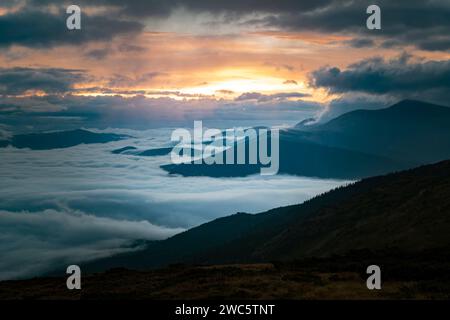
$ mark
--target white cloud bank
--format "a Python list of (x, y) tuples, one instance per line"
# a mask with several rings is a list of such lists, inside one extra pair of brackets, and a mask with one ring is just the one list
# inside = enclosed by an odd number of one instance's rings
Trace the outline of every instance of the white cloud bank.
[(78, 211), (67, 211), (45, 210), (41, 212), (18, 212), (0, 211), (0, 273), (0, 280), (32, 276), (51, 270), (55, 266), (68, 264), (95, 259), (130, 250), (130, 245), (133, 240), (141, 239), (148, 240), (160, 240), (185, 230), (180, 228), (169, 228), (157, 226), (145, 221), (137, 221), (119, 220), (88, 215)]

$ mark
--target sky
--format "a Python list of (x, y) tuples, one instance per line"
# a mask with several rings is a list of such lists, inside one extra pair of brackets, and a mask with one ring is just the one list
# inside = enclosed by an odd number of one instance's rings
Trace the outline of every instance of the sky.
[[(142, 126), (171, 121), (217, 119), (302, 119), (310, 116), (326, 119), (356, 108), (380, 108), (405, 98), (413, 98), (448, 105), (450, 83), (450, 2), (445, 0), (411, 1), (376, 1), (381, 9), (382, 30), (367, 30), (366, 25), (368, 1), (298, 0), (293, 1), (243, 0), (213, 1), (175, 0), (155, 1), (133, 0), (127, 1), (107, 0), (70, 2), (47, 0), (3, 0), (0, 4), (0, 123), (6, 126), (33, 128), (36, 123), (48, 121), (49, 116), (54, 123), (88, 123), (94, 126)], [(81, 30), (67, 30), (66, 25), (66, 7), (76, 3), (81, 9)]]

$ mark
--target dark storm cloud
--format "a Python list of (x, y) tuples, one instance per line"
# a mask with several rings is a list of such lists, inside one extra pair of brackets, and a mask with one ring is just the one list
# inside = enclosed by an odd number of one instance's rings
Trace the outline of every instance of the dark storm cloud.
[[(200, 0), (130, 0), (126, 1), (118, 0), (101, 0), (94, 2), (98, 5), (108, 5), (120, 8), (122, 13), (132, 16), (138, 17), (147, 16), (168, 16), (174, 9), (183, 8), (195, 12), (208, 12), (215, 13), (228, 12), (245, 15), (249, 13), (260, 12), (272, 13), (277, 12), (289, 12), (301, 10), (309, 11), (315, 9), (326, 6), (332, 2), (332, 0), (305, 0), (301, 1), (295, 0), (238, 0), (222, 1)], [(92, 1), (84, 0), (78, 0), (80, 4), (92, 5)], [(37, 5), (41, 5), (43, 2), (39, 0), (32, 1)], [(55, 1), (47, 0), (43, 3), (54, 3)]]
[[(53, 0), (28, 0), (26, 8), (33, 11), (21, 11), (0, 17), (0, 31), (7, 27), (10, 31), (0, 35), (0, 47), (17, 43), (29, 46), (43, 46), (64, 43), (78, 43), (92, 40), (111, 39), (114, 35), (126, 32), (138, 32), (143, 27), (136, 19), (153, 18), (166, 18), (177, 9), (182, 8), (193, 13), (225, 14), (226, 21), (265, 28), (274, 28), (286, 31), (315, 31), (327, 33), (343, 33), (353, 35), (358, 39), (348, 44), (357, 47), (365, 47), (379, 44), (383, 47), (391, 47), (413, 45), (420, 49), (434, 51), (439, 50), (444, 51), (450, 49), (450, 2), (446, 0), (402, 0), (394, 1), (380, 0), (375, 3), (381, 7), (382, 15), (382, 30), (367, 30), (366, 25), (366, 8), (374, 2), (367, 0), (360, 1), (312, 0), (303, 1), (295, 0), (237, 0), (221, 1), (199, 0), (131, 0), (127, 1), (115, 0), (102, 0), (96, 1), (80, 0), (76, 3), (82, 8), (101, 6), (106, 7), (113, 17), (105, 16), (90, 17), (83, 13), (83, 26), (90, 29), (90, 32), (70, 33), (60, 26), (65, 26), (65, 7), (72, 3)], [(62, 11), (58, 16), (43, 13), (50, 4), (58, 6)], [(9, 6), (14, 3), (9, 0)]]
[(108, 56), (109, 52), (110, 54), (110, 49), (108, 48), (103, 48), (101, 49), (94, 49), (87, 52), (86, 52), (85, 56), (92, 59), (97, 60), (101, 60)]
[(450, 49), (450, 40), (448, 36), (446, 37), (444, 36), (443, 38), (425, 39), (419, 42), (419, 47), (424, 50), (435, 51), (445, 51)]
[(400, 46), (412, 45), (425, 50), (450, 50), (450, 2), (444, 0), (412, 1), (401, 0), (399, 1), (376, 1), (381, 9), (382, 30), (378, 31), (368, 30), (366, 26), (366, 9), (373, 1), (346, 1), (336, 2), (320, 10), (309, 12), (294, 12), (281, 15), (272, 15), (251, 23), (259, 23), (264, 26), (273, 27), (278, 27), (282, 29), (295, 31), (312, 30), (323, 32), (341, 33), (346, 32), (358, 35), (359, 39), (355, 44), (362, 44), (362, 36), (368, 37), (366, 41), (377, 39), (391, 40), (391, 46), (396, 45)]
[(347, 44), (351, 46), (351, 47), (358, 48), (370, 47), (374, 46), (375, 42), (371, 39), (359, 38), (355, 38), (344, 42)]
[(16, 68), (0, 68), (0, 94), (9, 95), (19, 95), (31, 90), (39, 90), (48, 93), (64, 93), (73, 90), (73, 85), (86, 79), (86, 78), (82, 70), (51, 68), (43, 68), (39, 69), (14, 67)]
[(155, 72), (150, 72), (138, 76), (136, 77), (131, 77), (120, 74), (114, 74), (109, 80), (108, 85), (111, 87), (130, 87), (145, 83), (161, 75), (161, 73)]
[(329, 89), (331, 93), (362, 92), (372, 94), (395, 94), (399, 95), (432, 92), (437, 93), (450, 93), (450, 61), (412, 61), (408, 55), (403, 55), (395, 59), (387, 61), (382, 58), (374, 58), (363, 60), (349, 66), (344, 70), (334, 67), (325, 67), (311, 73), (310, 78), (311, 85), (315, 87), (323, 87)]
[(59, 14), (53, 14), (48, 12), (37, 10), (24, 10), (6, 14), (0, 17), (0, 47), (7, 47), (15, 44), (30, 47), (45, 48), (58, 45), (73, 44), (75, 45), (91, 41), (105, 41), (110, 40), (117, 35), (138, 32), (144, 27), (139, 23), (134, 21), (128, 21), (110, 18), (105, 16), (89, 16), (86, 14), (82, 14), (82, 30), (68, 30), (66, 26), (66, 19), (68, 16), (62, 8)]
[(132, 52), (143, 52), (147, 49), (146, 48), (141, 46), (129, 44), (121, 44), (118, 49), (121, 52), (127, 52), (125, 53)]
[(0, 3), (0, 8), (9, 8), (18, 5), (24, 1), (22, 0), (2, 0), (2, 3)]

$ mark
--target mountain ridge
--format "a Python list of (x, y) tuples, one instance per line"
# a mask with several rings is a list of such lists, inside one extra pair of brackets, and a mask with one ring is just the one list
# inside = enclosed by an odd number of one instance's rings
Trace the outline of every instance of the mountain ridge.
[(81, 144), (85, 144), (104, 143), (121, 140), (129, 137), (130, 136), (110, 133), (98, 133), (83, 129), (74, 129), (76, 130), (61, 131), (37, 133), (21, 134), (13, 135), (10, 140), (0, 141), (0, 147), (6, 147), (10, 145), (18, 149), (28, 148), (34, 150), (46, 150), (66, 148), (75, 146)]
[(166, 240), (152, 243), (144, 250), (85, 264), (86, 270), (97, 271), (120, 266), (134, 269), (151, 268), (177, 263), (203, 264), (246, 263), (265, 262), (275, 260), (292, 260), (313, 257), (327, 257), (337, 254), (345, 254), (354, 250), (383, 250), (393, 248), (406, 252), (417, 252), (450, 246), (450, 160), (439, 163), (381, 176), (369, 178), (333, 190), (313, 198), (301, 204), (274, 209), (256, 215), (238, 214), (218, 219), (187, 231)]
[(399, 161), (408, 161), (417, 165), (436, 162), (450, 158), (450, 117), (450, 108), (442, 106), (415, 100), (404, 100), (388, 108), (373, 110), (356, 110), (342, 115), (325, 123), (308, 126), (302, 126), (296, 129), (298, 136), (310, 142), (332, 147), (337, 147), (390, 158)]
[[(450, 108), (414, 100), (404, 100), (388, 108), (376, 110), (355, 110), (324, 123), (305, 125), (301, 121), (296, 127), (280, 131), (280, 160), (279, 173), (321, 178), (348, 179), (358, 179), (410, 168), (429, 163), (450, 159)], [(179, 165), (169, 164), (160, 167), (172, 174), (188, 176), (238, 177), (259, 173), (261, 165), (212, 165), (187, 163)]]

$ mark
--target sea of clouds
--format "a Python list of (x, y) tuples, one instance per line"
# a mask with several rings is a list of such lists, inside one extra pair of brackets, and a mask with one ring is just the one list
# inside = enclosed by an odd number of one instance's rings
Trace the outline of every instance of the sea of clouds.
[(112, 154), (112, 150), (132, 145), (142, 150), (170, 146), (171, 127), (141, 131), (121, 129), (108, 129), (103, 131), (127, 134), (134, 138), (105, 144), (81, 145), (70, 148), (41, 151), (8, 147), (0, 151), (0, 175), (3, 179), (0, 188), (0, 279), (12, 279), (44, 274), (59, 266), (76, 261), (86, 261), (130, 250), (137, 250), (133, 244), (137, 240), (157, 240), (164, 239), (189, 228), (222, 216), (243, 212), (255, 213), (281, 206), (298, 203), (347, 182), (278, 175), (274, 176), (253, 176), (242, 178), (222, 178), (170, 176), (158, 166), (170, 163), (170, 155), (159, 157), (141, 157), (132, 155)]

